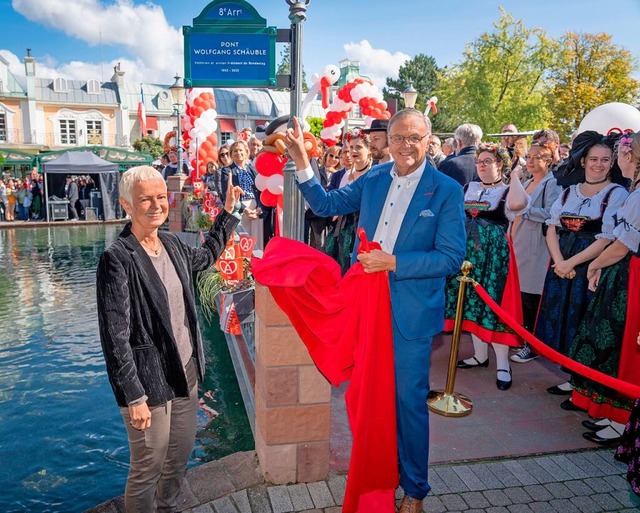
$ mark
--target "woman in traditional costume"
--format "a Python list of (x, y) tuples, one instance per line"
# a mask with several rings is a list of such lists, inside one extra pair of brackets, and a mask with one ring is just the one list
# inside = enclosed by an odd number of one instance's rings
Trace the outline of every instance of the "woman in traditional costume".
[[(511, 161), (507, 150), (496, 144), (481, 144), (476, 153), (476, 166), (481, 182), (470, 182), (465, 188), (465, 203), (467, 238), (467, 246), (465, 259), (474, 264), (470, 276), (481, 284), (495, 300), (508, 310), (515, 318), (521, 321), (522, 312), (515, 257), (507, 231), (509, 224), (528, 204), (528, 198), (520, 180), (521, 168), (517, 167), (511, 173), (510, 185), (504, 184), (504, 179), (511, 169)], [(473, 357), (458, 361), (458, 368), (488, 367), (488, 343), (492, 344), (497, 359), (497, 387), (501, 390), (508, 390), (513, 385), (508, 353), (510, 346), (519, 346), (519, 338), (501, 322), (491, 310), (473, 291), (467, 290), (462, 329), (471, 333), (474, 350)], [(446, 293), (445, 330), (453, 330), (459, 284), (454, 275), (448, 278)]]
[[(640, 190), (636, 190), (640, 166), (640, 133), (632, 136), (623, 135), (618, 142), (618, 164), (624, 176), (632, 180), (631, 192), (615, 217), (616, 225), (613, 232), (615, 239), (588, 267), (587, 274), (590, 289), (595, 290), (595, 294), (581, 323), (569, 351), (571, 358), (593, 369), (634, 384), (640, 385), (640, 353), (637, 347), (636, 338), (640, 325), (636, 320), (640, 312), (637, 294), (627, 294), (640, 281), (640, 261), (637, 257), (640, 241)], [(595, 419), (582, 422), (590, 431), (582, 434), (584, 438), (598, 444), (611, 445), (619, 441), (629, 417), (633, 401), (612, 390), (582, 376), (573, 375), (571, 382), (574, 388), (571, 399), (573, 404), (587, 411)], [(633, 145), (638, 156), (634, 156)], [(625, 330), (628, 322), (630, 331)]]
[[(571, 158), (584, 169), (584, 181), (566, 188), (552, 206), (546, 239), (552, 261), (546, 275), (539, 313), (536, 325), (535, 336), (560, 353), (567, 356), (580, 323), (594, 294), (588, 287), (587, 269), (590, 262), (599, 255), (614, 238), (614, 216), (628, 195), (626, 188), (611, 182), (611, 174), (614, 163), (612, 147), (615, 141), (594, 131), (586, 131), (577, 136), (573, 145)], [(550, 393), (556, 395), (570, 395), (573, 387), (568, 382), (546, 389)], [(561, 406), (565, 409), (580, 409), (567, 399)]]

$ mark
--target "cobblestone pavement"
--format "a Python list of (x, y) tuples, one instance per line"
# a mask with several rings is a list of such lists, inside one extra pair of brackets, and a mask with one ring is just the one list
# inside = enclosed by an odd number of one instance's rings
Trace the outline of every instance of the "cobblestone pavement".
[[(481, 513), (587, 513), (639, 512), (640, 508), (632, 503), (629, 496), (629, 487), (625, 477), (626, 467), (613, 459), (613, 449), (599, 449), (506, 459), (431, 465), (430, 481), (433, 489), (424, 502), (424, 511), (430, 513), (458, 512)], [(307, 484), (269, 485), (262, 480), (254, 452), (239, 453), (192, 469), (188, 472), (181, 494), (179, 510), (185, 513), (284, 513), (295, 512), (318, 513), (340, 513), (346, 484), (346, 475), (332, 473), (327, 480)], [(120, 513), (125, 511), (120, 497), (92, 509), (89, 513)], [(401, 500), (401, 491), (396, 498)]]

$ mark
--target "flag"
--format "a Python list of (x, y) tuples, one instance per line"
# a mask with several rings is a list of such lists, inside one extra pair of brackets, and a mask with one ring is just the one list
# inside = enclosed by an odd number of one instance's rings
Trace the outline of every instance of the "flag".
[(141, 88), (140, 95), (141, 95), (137, 113), (140, 124), (141, 133), (144, 138), (147, 135), (146, 120), (146, 113), (144, 103), (144, 95), (142, 86), (141, 84)]

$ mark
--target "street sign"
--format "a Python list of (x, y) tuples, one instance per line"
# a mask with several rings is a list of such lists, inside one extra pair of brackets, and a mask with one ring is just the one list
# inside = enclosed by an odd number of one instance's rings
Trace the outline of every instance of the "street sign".
[(277, 27), (268, 27), (265, 19), (258, 14), (254, 7), (243, 0), (215, 0), (206, 6), (198, 17), (193, 19), (193, 26), (183, 26), (185, 74), (184, 87), (276, 87), (275, 67), (275, 48), (277, 31)]

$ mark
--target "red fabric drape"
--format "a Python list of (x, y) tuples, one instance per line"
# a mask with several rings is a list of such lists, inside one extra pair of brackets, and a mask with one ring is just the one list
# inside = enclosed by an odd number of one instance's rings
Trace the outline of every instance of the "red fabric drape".
[(354, 265), (341, 280), (339, 265), (328, 256), (302, 243), (276, 236), (268, 243), (262, 259), (252, 259), (252, 271), (256, 280), (269, 288), (276, 302), (288, 316), (321, 373), (334, 385), (351, 379), (346, 395), (347, 411), (353, 438), (352, 451), (343, 509), (344, 513), (390, 513), (394, 511), (394, 494), (399, 482), (397, 454), (394, 363), (389, 285), (387, 273), (366, 274), (359, 263)]
[(475, 284), (474, 289), (478, 294), (491, 308), (500, 318), (529, 344), (534, 348), (537, 353), (552, 361), (560, 364), (564, 367), (591, 380), (613, 389), (622, 394), (631, 398), (640, 398), (640, 386), (634, 385), (592, 369), (569, 358), (552, 349), (537, 338), (525, 329), (512, 317), (493, 300), (485, 289), (480, 284)]
[(630, 259), (629, 267), (627, 313), (621, 351), (618, 377), (622, 380), (636, 385), (640, 385), (640, 347), (636, 341), (640, 332), (640, 294), (637, 293), (640, 289), (640, 257), (634, 256)]

